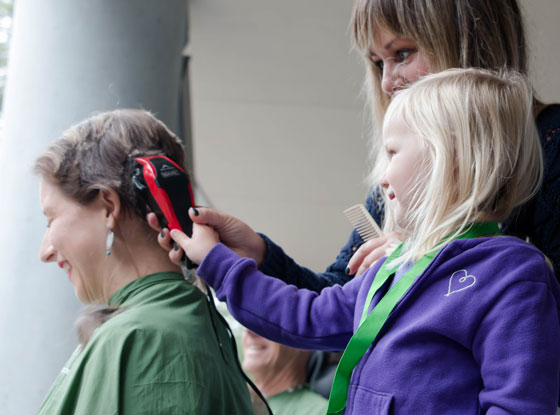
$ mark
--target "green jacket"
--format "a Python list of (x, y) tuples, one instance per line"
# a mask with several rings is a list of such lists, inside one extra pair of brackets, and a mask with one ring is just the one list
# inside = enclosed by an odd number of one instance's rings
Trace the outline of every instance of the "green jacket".
[(328, 400), (322, 396), (310, 390), (309, 385), (305, 384), (294, 388), (291, 388), (276, 395), (268, 397), (268, 403), (275, 415), (322, 415), (326, 414), (328, 405)]
[(39, 411), (39, 415), (113, 415), (117, 414), (134, 415), (149, 414), (244, 415), (253, 413), (247, 386), (236, 364), (229, 336), (213, 311), (213, 318), (223, 350), (223, 356), (210, 317), (210, 308), (203, 293), (188, 283), (178, 273), (159, 273), (143, 277), (128, 284), (111, 297), (108, 305), (120, 305), (124, 310), (97, 329), (84, 349), (78, 347), (54, 382)]

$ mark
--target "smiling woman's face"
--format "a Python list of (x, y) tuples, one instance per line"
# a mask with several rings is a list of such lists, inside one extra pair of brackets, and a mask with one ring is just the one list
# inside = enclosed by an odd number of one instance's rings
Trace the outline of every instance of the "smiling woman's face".
[(77, 296), (80, 301), (87, 304), (95, 304), (103, 301), (103, 280), (102, 276), (106, 274), (104, 269), (108, 263), (105, 253), (105, 242), (108, 231), (106, 224), (106, 211), (100, 202), (95, 201), (87, 206), (80, 204), (62, 193), (60, 187), (51, 181), (43, 179), (40, 186), (40, 199), (42, 208), (48, 223), (40, 248), (40, 259), (45, 262), (56, 262), (67, 274), (70, 281), (73, 285)]
[(272, 376), (282, 371), (296, 370), (303, 370), (308, 357), (309, 352), (285, 346), (262, 337), (247, 329), (244, 329), (242, 335), (242, 343), (244, 355), (243, 362), (243, 369), (250, 373), (253, 377), (260, 379), (268, 376)]

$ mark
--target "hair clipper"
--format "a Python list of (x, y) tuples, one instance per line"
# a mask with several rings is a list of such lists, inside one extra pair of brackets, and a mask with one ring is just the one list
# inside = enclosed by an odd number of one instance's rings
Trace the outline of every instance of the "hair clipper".
[[(162, 228), (175, 229), (181, 230), (190, 237), (192, 233), (192, 222), (188, 214), (189, 207), (195, 207), (193, 194), (188, 175), (180, 166), (164, 155), (141, 157), (132, 157), (132, 184), (148, 207), (155, 213)], [(187, 265), (191, 264), (187, 257)]]

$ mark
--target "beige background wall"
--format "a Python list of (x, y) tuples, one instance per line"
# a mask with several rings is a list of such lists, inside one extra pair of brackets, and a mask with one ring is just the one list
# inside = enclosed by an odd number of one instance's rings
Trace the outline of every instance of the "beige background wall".
[[(341, 212), (348, 206), (363, 202), (367, 189), (363, 182), (367, 169), (367, 136), (363, 102), (359, 95), (363, 77), (362, 63), (357, 53), (352, 51), (347, 28), (352, 2), (337, 0), (276, 1), (264, 0), (194, 0), (190, 2), (191, 25), (190, 40), (192, 98), (195, 171), (200, 185), (214, 206), (245, 220), (257, 230), (269, 235), (300, 262), (319, 272), (333, 260), (352, 229)], [(536, 90), (545, 101), (560, 101), (560, 57), (558, 46), (560, 39), (560, 0), (522, 0), (526, 13), (532, 60), (531, 69)]]
[(520, 0), (526, 20), (526, 27), (530, 49), (529, 53), (530, 61), (530, 73), (533, 84), (540, 98), (546, 102), (560, 102), (560, 0)]

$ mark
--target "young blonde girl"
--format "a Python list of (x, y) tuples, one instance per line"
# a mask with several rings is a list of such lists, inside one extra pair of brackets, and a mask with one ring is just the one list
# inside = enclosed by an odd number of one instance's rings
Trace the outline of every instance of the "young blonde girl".
[(195, 225), (192, 240), (175, 230), (171, 233), (193, 262), (200, 263), (198, 274), (215, 288), (219, 298), (226, 301), (232, 314), (249, 329), (270, 339), (294, 347), (345, 351), (337, 370), (329, 403), (329, 413), (362, 414), (506, 414), (555, 414), (558, 399), (560, 364), (559, 286), (542, 253), (533, 246), (512, 236), (495, 237), (500, 222), (537, 190), (542, 174), (542, 156), (532, 114), (532, 91), (523, 75), (512, 71), (494, 72), (473, 69), (444, 71), (422, 79), (407, 89), (397, 92), (390, 103), (383, 127), (384, 160), (374, 176), (385, 193), (390, 214), (386, 228), (400, 230), (408, 238), (390, 257), (379, 261), (360, 278), (325, 289), (319, 294), (290, 285), (261, 273), (252, 259), (242, 258), (220, 243), (213, 228)]
[(542, 179), (542, 155), (531, 110), (532, 92), (522, 75), (516, 72), (497, 73), (471, 69), (452, 69), (430, 76), (409, 92), (397, 94), (388, 108), (383, 126), (383, 141), (384, 151), (380, 151), (370, 180), (372, 185), (384, 187), (384, 176), (392, 157), (387, 157), (387, 137), (392, 136), (392, 127), (401, 122), (417, 135), (425, 152), (421, 170), (412, 172), (416, 185), (406, 213), (408, 226), (402, 227), (397, 222), (394, 209), (387, 209), (384, 233), (403, 230), (407, 236), (399, 261), (412, 261), (433, 249), (446, 237), (453, 239), (471, 224), (477, 222), (501, 222), (511, 214), (513, 208), (522, 204), (534, 195)]

